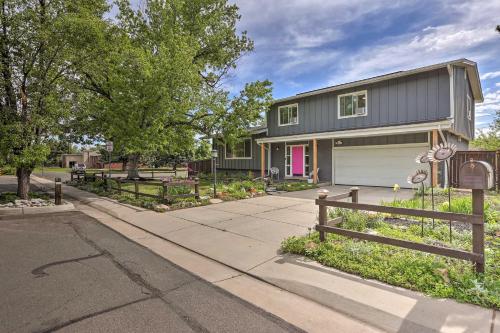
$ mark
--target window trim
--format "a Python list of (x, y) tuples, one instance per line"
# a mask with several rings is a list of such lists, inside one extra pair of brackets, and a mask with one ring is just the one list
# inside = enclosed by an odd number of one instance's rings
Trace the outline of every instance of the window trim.
[(253, 158), (253, 142), (252, 138), (242, 138), (240, 139), (244, 141), (246, 140), (250, 140), (250, 157), (227, 157), (227, 143), (224, 143), (224, 158), (227, 160), (248, 160)]
[[(361, 91), (356, 91), (339, 95), (337, 95), (337, 113), (338, 119), (352, 118), (357, 117), (363, 117), (368, 115), (368, 95), (367, 90), (359, 90)], [(366, 103), (365, 110), (366, 108), (365, 114), (361, 115), (354, 114), (349, 116), (341, 116), (340, 111), (340, 98), (346, 96), (356, 95), (360, 95), (362, 94), (366, 95), (365, 96), (365, 105)]]
[(467, 118), (470, 122), (472, 119), (472, 98), (467, 93), (466, 106), (466, 110)]
[[(279, 127), (288, 126), (298, 125), (300, 123), (299, 118), (299, 107), (298, 103), (292, 103), (294, 104), (290, 104), (278, 106), (278, 125)], [(297, 122), (295, 123), (281, 124), (281, 116), (280, 109), (286, 107), (294, 107), (294, 105), (297, 109)]]

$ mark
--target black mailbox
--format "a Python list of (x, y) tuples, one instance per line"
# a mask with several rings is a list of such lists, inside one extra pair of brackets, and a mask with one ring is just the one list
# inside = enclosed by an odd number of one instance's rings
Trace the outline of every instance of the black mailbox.
[(492, 166), (486, 162), (482, 161), (477, 161), (472, 160), (463, 163), (460, 167), (459, 180), (459, 188), (470, 189), (489, 189), (494, 186), (493, 175), (494, 175)]

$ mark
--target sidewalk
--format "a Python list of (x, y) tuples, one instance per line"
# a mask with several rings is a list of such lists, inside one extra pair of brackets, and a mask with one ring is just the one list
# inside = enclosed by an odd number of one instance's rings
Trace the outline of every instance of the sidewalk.
[[(500, 314), (488, 309), (447, 300), (433, 299), (411, 291), (386, 285), (376, 281), (365, 280), (318, 264), (301, 257), (279, 254), (279, 246), (283, 237), (307, 233), (316, 220), (316, 208), (311, 200), (279, 197), (264, 197), (176, 211), (161, 214), (124, 204), (64, 185), (64, 194), (127, 223), (129, 237), (140, 243), (151, 242), (152, 235), (157, 243), (163, 239), (211, 259), (235, 274), (226, 276), (218, 284), (229, 288), (249, 276), (306, 298), (336, 311), (339, 325), (344, 322), (344, 329), (338, 331), (368, 331), (372, 328), (392, 332), (500, 332)], [(54, 183), (34, 176), (34, 180), (50, 187)], [(247, 290), (247, 297), (258, 295), (258, 290)], [(114, 228), (122, 228), (125, 226), (115, 223)]]

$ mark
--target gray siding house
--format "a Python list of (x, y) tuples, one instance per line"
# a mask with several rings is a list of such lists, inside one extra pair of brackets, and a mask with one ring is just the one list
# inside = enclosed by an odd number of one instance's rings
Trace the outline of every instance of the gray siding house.
[[(266, 175), (272, 166), (278, 168), (280, 179), (301, 179), (312, 178), (316, 181), (347, 185), (392, 186), (396, 183), (407, 188), (406, 176), (418, 168), (427, 167), (415, 164), (415, 156), (444, 141), (456, 144), (460, 150), (467, 150), (469, 141), (474, 138), (474, 125), (475, 103), (484, 101), (476, 63), (466, 59), (452, 61), (375, 77), (307, 92), (274, 101), (267, 115), (267, 128), (259, 129), (237, 147), (227, 147), (222, 143), (216, 144), (219, 151), (218, 167), (227, 170), (257, 170)], [(434, 165), (436, 177), (431, 181), (443, 184), (446, 178), (445, 171)]]

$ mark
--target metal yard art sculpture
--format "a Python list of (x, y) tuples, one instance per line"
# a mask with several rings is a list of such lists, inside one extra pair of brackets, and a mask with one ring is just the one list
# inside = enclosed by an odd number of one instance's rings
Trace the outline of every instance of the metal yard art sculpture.
[[(429, 165), (431, 184), (430, 189), (431, 187), (431, 199), (432, 211), (436, 210), (435, 209), (434, 192), (434, 188), (432, 182), (433, 176), (433, 172), (432, 163), (429, 158), (428, 156), (428, 152), (425, 152), (418, 155), (417, 156), (415, 160), (418, 163), (423, 164), (427, 164)], [(433, 217), (432, 222), (432, 226), (434, 229), (435, 225), (435, 220)], [(422, 196), (424, 199), (425, 194), (423, 191)]]
[[(451, 179), (450, 175), (449, 158), (453, 157), (457, 150), (457, 146), (453, 144), (449, 144), (445, 142), (437, 145), (432, 148), (428, 153), (428, 157), (431, 162), (445, 162), (447, 178), (448, 188), (448, 211), (451, 212)], [(450, 243), (452, 240), (452, 230), (451, 221), (449, 221), (449, 225)]]
[[(451, 188), (450, 190), (451, 182), (449, 160), (456, 153), (457, 149), (456, 145), (444, 142), (435, 146), (426, 153), (422, 153), (416, 156), (415, 161), (421, 164), (429, 164), (429, 167), (431, 175), (431, 195), (432, 209), (434, 212), (435, 208), (434, 191), (432, 181), (433, 173), (432, 162), (445, 162), (446, 171), (448, 183), (448, 211), (451, 212)], [(415, 174), (408, 176), (408, 182), (415, 185), (420, 184), (422, 185), (422, 209), (424, 209), (425, 203), (425, 189), (424, 182), (427, 178), (428, 174), (426, 170), (418, 170)], [(452, 240), (452, 234), (451, 221), (449, 222), (450, 243)], [(432, 222), (433, 229), (435, 225), (435, 221), (433, 217)], [(422, 221), (422, 236), (423, 234), (423, 219)]]
[[(409, 176), (408, 176), (407, 180), (409, 184), (416, 185), (421, 184), (422, 194), (422, 209), (426, 208), (425, 207), (425, 185), (424, 183), (428, 176), (428, 172), (424, 170), (418, 170), (413, 174)], [(423, 238), (424, 232), (424, 218), (422, 218), (421, 221), (421, 235)]]

